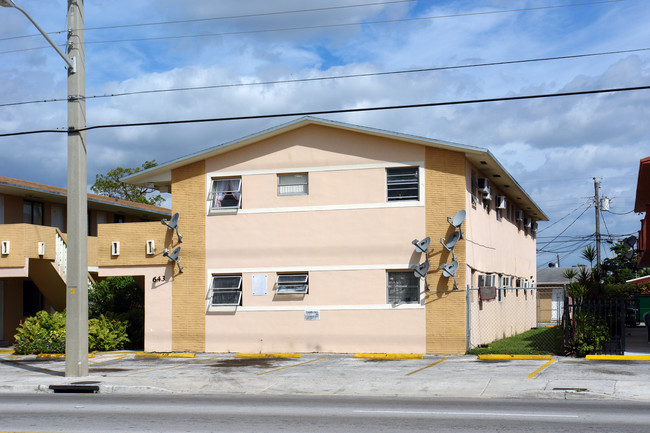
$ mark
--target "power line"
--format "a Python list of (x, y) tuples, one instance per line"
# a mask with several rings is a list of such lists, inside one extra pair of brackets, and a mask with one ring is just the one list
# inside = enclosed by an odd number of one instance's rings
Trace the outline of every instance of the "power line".
[(143, 38), (119, 39), (115, 40), (95, 41), (86, 41), (85, 44), (97, 44), (112, 43), (135, 42), (162, 40), (181, 39), (200, 37), (210, 37), (279, 32), (292, 31), (347, 27), (352, 26), (378, 24), (386, 24), (402, 22), (410, 22), (449, 18), (517, 12), (558, 8), (579, 6), (606, 3), (620, 2), (625, 0), (607, 0), (600, 2), (583, 3), (575, 4), (526, 8), (498, 11), (490, 11), (456, 14), (440, 16), (417, 17), (386, 20), (364, 21), (349, 23), (341, 23), (292, 27), (269, 29), (249, 30), (226, 32), (197, 34), (189, 35), (166, 36)]
[[(156, 22), (127, 24), (106, 26), (88, 27), (84, 29), (86, 31), (125, 28), (141, 27), (176, 24), (233, 19), (249, 18), (258, 17), (279, 15), (301, 13), (345, 9), (386, 5), (398, 3), (407, 3), (417, 1), (415, 0), (394, 0), (382, 2), (370, 3), (351, 5), (346, 5), (326, 7), (306, 9), (249, 14), (218, 17), (202, 18), (179, 20)], [(41, 36), (40, 34), (31, 34), (29, 35), (17, 36), (4, 38), (0, 38), (0, 41)], [(60, 34), (68, 31), (63, 29), (62, 31), (52, 32), (48, 34)]]
[(640, 87), (617, 88), (547, 94), (542, 94), (506, 97), (440, 102), (401, 105), (370, 107), (363, 107), (344, 109), (323, 110), (243, 116), (166, 121), (98, 125), (70, 130), (59, 129), (39, 130), (0, 134), (1, 137), (48, 133), (67, 133), (71, 131), (79, 132), (100, 129), (129, 127), (185, 124), (243, 120), (251, 120), (288, 117), (296, 117), (331, 114), (378, 111), (398, 109), (420, 108), (494, 102), (501, 102), (571, 96), (578, 96), (644, 90), (650, 90), (650, 86), (638, 86)]
[(575, 222), (577, 222), (580, 217), (588, 210), (590, 209), (590, 207), (586, 207), (581, 214), (577, 216), (571, 224), (570, 224), (552, 240), (539, 247), (541, 249), (546, 246), (553, 242), (556, 239), (572, 226)]
[(584, 206), (588, 204), (587, 203), (583, 203), (577, 207), (572, 210), (567, 214), (558, 220), (551, 224), (537, 231), (538, 235), (544, 231), (557, 224)]
[[(460, 65), (436, 67), (403, 70), (354, 74), (348, 74), (344, 75), (269, 81), (245, 83), (233, 83), (216, 85), (163, 89), (156, 89), (88, 96), (84, 96), (86, 100), (112, 97), (129, 96), (134, 95), (211, 89), (241, 87), (267, 85), (286, 84), (355, 78), (395, 75), (404, 74), (419, 73), (458, 69), (528, 63), (559, 60), (617, 54), (622, 54), (643, 51), (649, 51), (649, 48), (634, 49), (613, 51), (594, 53), (587, 53), (572, 55), (527, 59)], [(54, 98), (54, 99), (26, 101), (0, 104), (0, 107), (22, 105), (38, 103), (60, 102), (67, 101), (67, 98)]]
[[(410, 22), (439, 19), (497, 14), (562, 8), (603, 4), (621, 2), (626, 0), (605, 0), (601, 1), (536, 7), (494, 11), (473, 12), (445, 15), (384, 20), (366, 21), (361, 21), (350, 23), (341, 23), (269, 29), (248, 30), (228, 32), (153, 37), (95, 41), (85, 41), (86, 45), (93, 44), (137, 42), (191, 38), (225, 36), (248, 34), (264, 33), (332, 28), (373, 24), (385, 24), (401, 22)], [(176, 21), (168, 21), (170, 22), (136, 24), (119, 26), (110, 26), (84, 29), (88, 30), (109, 28), (130, 27), (161, 24), (172, 24)], [(232, 17), (220, 17), (178, 21), (180, 22), (202, 21), (245, 17), (247, 16), (234, 16)], [(2, 54), (12, 52), (23, 51), (21, 50), (14, 50), (6, 52), (0, 52)], [(45, 47), (23, 49), (25, 50), (40, 49)], [(54, 32), (55, 33), (61, 33), (64, 31)]]

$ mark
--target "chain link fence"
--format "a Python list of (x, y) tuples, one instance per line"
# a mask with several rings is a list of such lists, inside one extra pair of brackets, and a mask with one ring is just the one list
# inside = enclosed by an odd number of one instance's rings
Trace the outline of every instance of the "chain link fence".
[(565, 292), (563, 287), (544, 287), (512, 288), (481, 287), (469, 289), (467, 295), (468, 347), (469, 353), (499, 353), (522, 354), (562, 353), (562, 322)]

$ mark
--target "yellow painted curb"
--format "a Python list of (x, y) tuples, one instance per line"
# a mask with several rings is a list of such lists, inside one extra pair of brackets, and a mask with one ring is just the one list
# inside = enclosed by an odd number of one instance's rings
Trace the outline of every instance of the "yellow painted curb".
[(356, 353), (353, 358), (374, 359), (422, 359), (424, 355), (420, 354), (400, 354), (378, 353)]
[(12, 350), (0, 350), (0, 354), (4, 355), (7, 354), (12, 354), (15, 352)]
[(137, 352), (135, 357), (140, 358), (195, 358), (197, 354), (193, 353), (185, 353), (163, 352), (158, 353), (156, 352)]
[(235, 358), (244, 359), (251, 359), (272, 358), (301, 358), (301, 354), (297, 353), (277, 353), (275, 354), (236, 354)]
[[(65, 354), (39, 354), (38, 353), (37, 358), (42, 359), (65, 359)], [(90, 358), (94, 358), (94, 353), (91, 353), (87, 356)]]
[(631, 360), (646, 361), (650, 361), (650, 355), (587, 355), (585, 359), (600, 360)]
[(551, 355), (515, 355), (493, 354), (483, 354), (481, 355), (477, 355), (477, 359), (490, 360), (550, 360), (552, 359)]

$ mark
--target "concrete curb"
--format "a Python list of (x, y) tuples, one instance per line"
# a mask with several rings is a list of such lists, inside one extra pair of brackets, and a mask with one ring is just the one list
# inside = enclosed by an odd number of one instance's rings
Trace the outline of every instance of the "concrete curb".
[(353, 358), (372, 359), (422, 359), (424, 355), (420, 354), (401, 354), (379, 353), (355, 353)]
[(240, 359), (256, 359), (277, 358), (301, 358), (301, 354), (297, 353), (279, 353), (257, 354), (245, 354), (239, 353), (241, 354), (236, 354), (235, 358)]
[(185, 353), (163, 352), (137, 352), (135, 355), (136, 358), (195, 358), (197, 353)]
[(650, 361), (650, 355), (587, 355), (584, 359), (593, 360), (605, 360), (626, 361)]
[(477, 359), (488, 360), (551, 360), (553, 356), (549, 355), (517, 355), (495, 354), (484, 354), (482, 355), (477, 355)]

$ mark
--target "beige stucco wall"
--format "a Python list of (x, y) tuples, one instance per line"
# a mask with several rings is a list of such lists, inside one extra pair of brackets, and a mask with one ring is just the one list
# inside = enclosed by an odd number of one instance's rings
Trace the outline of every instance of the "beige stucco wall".
[(120, 276), (143, 276), (145, 299), (145, 345), (144, 350), (150, 352), (168, 352), (172, 350), (172, 293), (173, 269), (170, 265), (156, 266), (133, 266), (101, 267), (99, 277)]
[[(422, 261), (410, 241), (425, 237), (424, 201), (386, 202), (386, 168), (402, 165), (424, 165), (424, 148), (420, 146), (312, 125), (206, 161), (205, 201), (212, 178), (233, 176), (242, 177), (242, 209), (236, 214), (215, 214), (206, 216), (206, 243), (205, 308), (208, 309), (207, 291), (211, 274), (242, 273), (243, 305), (234, 312), (208, 312), (206, 319), (206, 351), (304, 351), (349, 352), (365, 350), (422, 353), (425, 349), (424, 307), (420, 305), (402, 305), (394, 308), (386, 301), (386, 270), (407, 270), (409, 265)], [(274, 286), (277, 272), (309, 272), (309, 293), (304, 296), (275, 295)], [(277, 173), (309, 172), (309, 194), (304, 196), (277, 196)], [(268, 295), (254, 297), (251, 292), (252, 274), (267, 274)], [(320, 321), (305, 321), (304, 310), (321, 310)], [(425, 182), (421, 179), (421, 195)]]
[[(497, 221), (495, 205), (497, 195), (503, 195), (507, 193), (493, 187), (492, 199), (489, 214), (484, 208), (482, 204), (472, 205), (471, 196), (471, 171), (477, 172), (477, 177), (487, 177), (468, 163), (466, 169), (466, 201), (467, 217), (465, 225), (465, 233), (467, 241), (467, 263), (474, 271), (482, 273), (496, 273), (512, 276), (526, 280), (532, 285), (535, 281), (536, 271), (536, 244), (535, 239), (531, 232), (526, 233), (515, 221), (507, 218), (505, 213), (501, 221)], [(521, 209), (516, 204), (516, 197), (507, 196), (507, 201), (514, 205), (515, 209)], [(477, 281), (473, 280), (470, 284), (476, 288)]]

